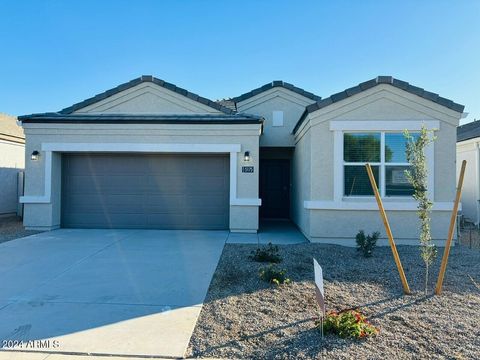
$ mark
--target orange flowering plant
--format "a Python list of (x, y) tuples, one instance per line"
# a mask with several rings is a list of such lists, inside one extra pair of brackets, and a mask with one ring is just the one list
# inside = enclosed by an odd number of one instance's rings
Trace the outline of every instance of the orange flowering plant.
[[(343, 338), (355, 338), (359, 339), (377, 335), (379, 332), (378, 328), (371, 324), (363, 314), (356, 310), (345, 310), (340, 312), (332, 311), (327, 312), (323, 322), (323, 330), (326, 335), (330, 333), (335, 334)], [(318, 329), (322, 326), (322, 323), (319, 318), (315, 323)]]

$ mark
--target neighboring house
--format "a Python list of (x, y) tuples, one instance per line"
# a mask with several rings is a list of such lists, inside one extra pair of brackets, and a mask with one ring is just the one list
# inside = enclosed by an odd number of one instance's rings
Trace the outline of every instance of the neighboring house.
[(383, 232), (383, 227), (364, 166), (365, 162), (371, 162), (387, 209), (395, 238), (400, 243), (418, 239), (416, 205), (403, 172), (406, 168), (404, 130), (419, 131), (423, 124), (435, 132), (437, 139), (426, 151), (430, 170), (429, 189), (434, 203), (432, 217), (432, 235), (435, 240), (443, 240), (447, 234), (449, 218), (455, 193), (455, 153), (456, 129), (464, 107), (440, 96), (391, 77), (381, 76), (324, 99), (282, 81), (275, 81), (235, 98), (214, 102), (151, 76), (143, 76), (58, 112), (19, 116), (27, 136), (27, 155), (39, 151), (39, 160), (27, 162), (26, 170), (24, 226), (31, 229), (53, 229), (58, 227), (196, 229), (229, 229), (233, 232), (257, 232), (260, 218), (291, 219), (310, 241), (351, 243), (359, 230)]
[(467, 161), (462, 192), (462, 213), (467, 221), (472, 222), (478, 226), (480, 222), (480, 169), (479, 164), (480, 158), (479, 154), (480, 148), (480, 121), (475, 121), (461, 126), (457, 128), (457, 176), (459, 172), (461, 164), (463, 160)]
[(18, 201), (19, 197), (18, 188), (18, 175), (19, 171), (24, 169), (25, 159), (25, 139), (22, 128), (17, 125), (15, 117), (4, 114), (0, 114), (0, 216), (11, 215), (17, 214), (18, 208)]

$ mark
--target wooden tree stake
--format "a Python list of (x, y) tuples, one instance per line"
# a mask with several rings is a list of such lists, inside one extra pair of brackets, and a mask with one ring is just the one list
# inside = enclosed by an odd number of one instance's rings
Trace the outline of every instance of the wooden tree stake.
[(435, 294), (438, 295), (442, 293), (442, 287), (447, 265), (451, 244), (453, 237), (457, 215), (459, 203), (461, 196), (464, 177), (465, 170), (467, 161), (463, 159), (460, 174), (458, 182), (456, 196), (450, 222), (450, 224), (447, 241), (445, 247), (440, 270), (438, 277), (436, 286), (435, 290)]
[(411, 293), (397, 250), (393, 237), (386, 213), (385, 212), (381, 198), (379, 194), (377, 186), (370, 164), (366, 164), (366, 168), (370, 181), (373, 190), (380, 212), (385, 228), (389, 241), (392, 252), (403, 286), (403, 290), (405, 294), (411, 294)]

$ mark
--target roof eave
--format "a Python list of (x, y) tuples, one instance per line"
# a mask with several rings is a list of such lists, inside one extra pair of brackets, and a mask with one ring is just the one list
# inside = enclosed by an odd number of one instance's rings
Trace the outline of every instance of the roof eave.
[(155, 115), (123, 114), (119, 115), (105, 114), (94, 114), (84, 115), (76, 114), (44, 113), (19, 116), (19, 120), (23, 123), (70, 124), (163, 124), (254, 124), (262, 124), (264, 120), (263, 117), (247, 115), (162, 115)]

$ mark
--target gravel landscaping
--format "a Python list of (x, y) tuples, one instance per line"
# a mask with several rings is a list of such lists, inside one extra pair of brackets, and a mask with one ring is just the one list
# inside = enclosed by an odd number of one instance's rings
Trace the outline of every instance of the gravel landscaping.
[(21, 218), (13, 216), (11, 217), (0, 217), (0, 243), (27, 236), (35, 234), (41, 231), (37, 231), (25, 230), (22, 223)]
[[(398, 246), (399, 251), (413, 295), (403, 297), (401, 285), (389, 247), (376, 248), (372, 258), (363, 258), (356, 249), (332, 245), (306, 244), (280, 246), (280, 252), (284, 259), (279, 267), (285, 268), (293, 283), (282, 286), (270, 286), (259, 279), (258, 273), (263, 264), (253, 262), (247, 257), (256, 245), (227, 244), (213, 279), (204, 305), (189, 345), (187, 356), (202, 357), (262, 359), (266, 358), (293, 359), (321, 358), (334, 359), (410, 359), (414, 358), (457, 359), (479, 359), (480, 352), (480, 251), (458, 246), (452, 249), (442, 296), (423, 295), (424, 270), (417, 246)], [(372, 323), (380, 328), (380, 335), (364, 340), (345, 340), (329, 334), (323, 338), (314, 325), (317, 309), (314, 292), (312, 256), (318, 260), (324, 271), (327, 309), (334, 310), (357, 307), (368, 316)], [(443, 249), (439, 247), (439, 255), (433, 267), (430, 285), (432, 294)]]
[(462, 229), (460, 238), (459, 239), (460, 244), (461, 244), (470, 248), (473, 248), (480, 249), (480, 230), (477, 228), (473, 226), (469, 227), (471, 228)]

